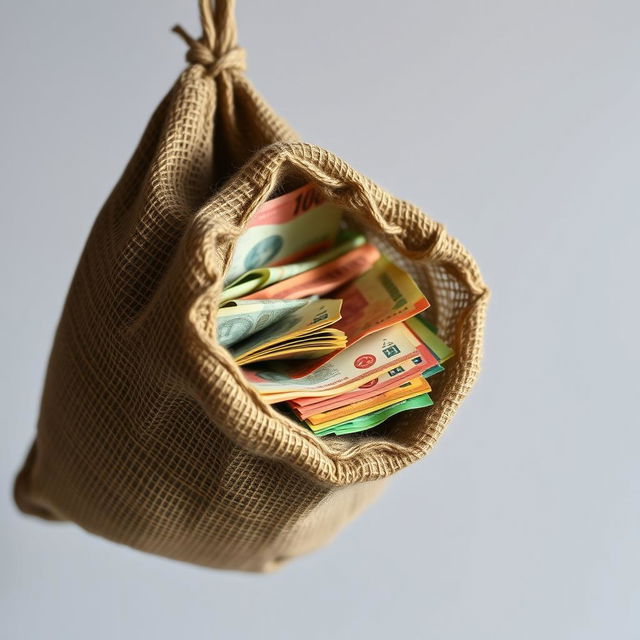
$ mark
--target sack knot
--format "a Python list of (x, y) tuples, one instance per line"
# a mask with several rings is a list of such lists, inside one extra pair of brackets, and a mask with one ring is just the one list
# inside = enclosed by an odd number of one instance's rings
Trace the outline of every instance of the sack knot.
[(192, 64), (199, 64), (203, 66), (207, 69), (208, 73), (215, 77), (224, 71), (235, 72), (244, 72), (246, 69), (246, 54), (243, 48), (236, 46), (229, 49), (221, 55), (216, 56), (215, 52), (205, 44), (202, 39), (197, 40), (192, 37), (179, 26), (175, 26), (173, 31), (182, 37), (189, 46), (186, 56), (186, 60)]
[(245, 50), (239, 47), (233, 48), (220, 57), (216, 58), (211, 50), (206, 47), (203, 43), (196, 41), (194, 46), (191, 46), (186, 55), (186, 60), (192, 64), (200, 64), (204, 66), (212, 76), (216, 76), (223, 71), (242, 72), (246, 70), (246, 57)]

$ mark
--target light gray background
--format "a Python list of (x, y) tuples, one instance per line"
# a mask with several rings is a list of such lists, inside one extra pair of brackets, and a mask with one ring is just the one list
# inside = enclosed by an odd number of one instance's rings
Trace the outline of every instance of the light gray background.
[(292, 638), (587, 639), (640, 637), (638, 618), (638, 231), (640, 9), (634, 0), (349, 1), (239, 0), (240, 42), (248, 49), (250, 77), (272, 104), (307, 140), (329, 148), (400, 197), (413, 201), (441, 221), (473, 251), (493, 292), (482, 377), (432, 456), (397, 475), (382, 499), (327, 548), (267, 577), (215, 572), (152, 557), (94, 538), (72, 525), (53, 525), (19, 516), (10, 499), (10, 484), (32, 437), (46, 359), (62, 302), (90, 225), (132, 151), (150, 113), (183, 66), (184, 44), (167, 30), (177, 21), (196, 32), (196, 0), (39, 1), (3, 3), (0, 49), (2, 96), (0, 103), (2, 231), (2, 383), (0, 635), (7, 639)]

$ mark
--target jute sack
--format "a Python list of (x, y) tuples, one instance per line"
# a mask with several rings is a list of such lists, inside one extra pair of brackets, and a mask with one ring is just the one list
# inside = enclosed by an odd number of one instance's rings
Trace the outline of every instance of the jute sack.
[[(37, 436), (14, 488), (17, 505), (26, 513), (53, 520), (72, 520), (87, 530), (138, 549), (202, 565), (230, 569), (265, 571), (324, 544), (380, 493), (384, 479), (428, 453), (472, 386), (479, 367), (487, 291), (473, 258), (443, 228), (412, 205), (393, 197), (329, 152), (297, 141), (287, 126), (274, 115), (243, 76), (243, 54), (237, 47), (231, 2), (219, 2), (214, 13), (204, 0), (200, 1), (203, 35), (197, 42), (180, 30), (190, 45), (188, 60), (192, 63), (157, 108), (127, 168), (95, 222), (73, 280), (55, 338), (44, 390)], [(215, 336), (217, 302), (236, 239), (254, 210), (272, 195), (311, 181), (323, 195), (339, 204), (381, 249), (410, 272), (431, 302), (430, 317), (457, 353), (444, 373), (433, 378), (433, 407), (401, 414), (363, 435), (319, 438), (262, 402)]]

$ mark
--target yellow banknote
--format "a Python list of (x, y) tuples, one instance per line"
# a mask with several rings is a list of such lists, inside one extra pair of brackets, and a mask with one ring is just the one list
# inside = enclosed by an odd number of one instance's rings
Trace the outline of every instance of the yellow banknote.
[(356, 418), (376, 410), (384, 408), (396, 402), (429, 392), (431, 388), (429, 384), (421, 375), (393, 389), (388, 390), (377, 396), (356, 402), (348, 406), (309, 416), (306, 420), (307, 424), (314, 430), (322, 429), (346, 421)]

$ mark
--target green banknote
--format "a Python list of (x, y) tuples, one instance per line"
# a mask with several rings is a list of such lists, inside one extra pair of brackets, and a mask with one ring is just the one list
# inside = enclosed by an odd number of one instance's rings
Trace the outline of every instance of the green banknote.
[(416, 315), (408, 320), (407, 324), (436, 357), (440, 363), (444, 362), (454, 355), (454, 351), (431, 329), (428, 322), (421, 317), (421, 315)]
[(367, 239), (361, 234), (350, 232), (346, 232), (339, 237), (337, 246), (302, 261), (280, 266), (265, 267), (252, 269), (233, 281), (223, 291), (220, 298), (221, 307), (230, 301), (247, 295), (281, 281), (311, 270), (333, 260), (350, 251), (365, 244)]
[(401, 412), (413, 409), (431, 406), (433, 402), (427, 393), (402, 401), (390, 406), (336, 425), (314, 432), (316, 436), (337, 435), (341, 435), (358, 432), (370, 429), (377, 426), (389, 418)]

